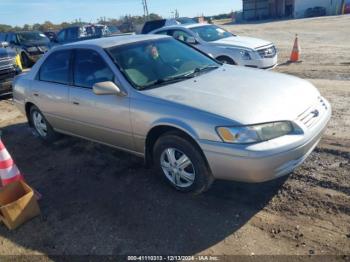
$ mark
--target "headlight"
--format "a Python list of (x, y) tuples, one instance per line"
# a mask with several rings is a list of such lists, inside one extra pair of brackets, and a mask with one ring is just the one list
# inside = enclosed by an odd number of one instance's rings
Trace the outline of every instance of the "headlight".
[(38, 48), (36, 47), (29, 47), (25, 49), (29, 52), (34, 52), (38, 51)]
[(285, 122), (277, 122), (247, 126), (231, 127), (218, 127), (217, 130), (218, 134), (223, 141), (227, 143), (246, 144), (251, 143), (255, 143), (269, 140), (289, 134), (293, 131), (293, 125), (289, 122), (283, 121)]
[(242, 59), (245, 60), (251, 60), (252, 59), (250, 53), (249, 52), (245, 50), (241, 50), (240, 53)]

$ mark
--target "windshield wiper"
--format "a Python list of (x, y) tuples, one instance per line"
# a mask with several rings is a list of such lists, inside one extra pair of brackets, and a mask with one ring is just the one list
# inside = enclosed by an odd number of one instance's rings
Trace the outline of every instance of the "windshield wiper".
[(169, 84), (178, 82), (184, 80), (189, 79), (194, 77), (194, 75), (184, 74), (186, 75), (182, 75), (176, 76), (160, 79), (155, 80), (144, 86), (142, 86), (141, 90), (143, 90), (166, 84)]
[(190, 77), (194, 77), (198, 75), (198, 74), (202, 72), (207, 71), (213, 70), (219, 68), (219, 66), (217, 65), (208, 65), (200, 68), (198, 67), (193, 70), (193, 71), (186, 74), (183, 76)]

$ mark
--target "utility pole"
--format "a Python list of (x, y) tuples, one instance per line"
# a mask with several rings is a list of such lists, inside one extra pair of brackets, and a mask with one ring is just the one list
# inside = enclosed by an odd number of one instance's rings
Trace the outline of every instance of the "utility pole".
[(147, 0), (142, 0), (143, 9), (144, 11), (144, 15), (146, 18), (146, 20), (148, 20), (149, 14)]

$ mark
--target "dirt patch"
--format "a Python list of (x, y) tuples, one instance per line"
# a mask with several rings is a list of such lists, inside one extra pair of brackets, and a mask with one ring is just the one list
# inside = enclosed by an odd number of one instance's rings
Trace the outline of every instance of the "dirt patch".
[(350, 255), (350, 111), (349, 107), (350, 89), (349, 50), (350, 34), (346, 32), (350, 16), (336, 17), (277, 22), (253, 25), (227, 26), (231, 30), (244, 35), (251, 35), (273, 40), (280, 50), (280, 62), (286, 61), (293, 44), (294, 33), (299, 33), (303, 50), (303, 63), (279, 67), (275, 70), (307, 78), (319, 88), (322, 95), (331, 101), (333, 108), (333, 118), (322, 142), (303, 165), (288, 177), (258, 185), (220, 181), (215, 182), (212, 189), (205, 194), (198, 196), (178, 193), (168, 187), (151, 170), (144, 167), (142, 160), (110, 148), (75, 138), (65, 137), (53, 145), (45, 145), (36, 138), (25, 123), (25, 119), (12, 104), (10, 100), (0, 100), (0, 127), (3, 132), (3, 140), (26, 178), (44, 196), (40, 202), (42, 216), (34, 219), (13, 232), (9, 232), (5, 227), (0, 226), (0, 254), (44, 254), (50, 256), (57, 254), (160, 254), (257, 255), (261, 254), (318, 255)]

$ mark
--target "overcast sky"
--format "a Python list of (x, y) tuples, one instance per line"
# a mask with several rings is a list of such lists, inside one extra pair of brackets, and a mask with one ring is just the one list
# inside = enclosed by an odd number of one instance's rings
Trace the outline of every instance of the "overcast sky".
[[(0, 24), (18, 25), (40, 23), (48, 20), (55, 23), (60, 23), (64, 21), (72, 21), (79, 18), (87, 22), (95, 22), (99, 17), (118, 18), (123, 15), (127, 14), (136, 15), (143, 15), (142, 0), (0, 0)], [(148, 0), (149, 12), (157, 13), (165, 17), (170, 17), (173, 10), (178, 9), (180, 16), (197, 16), (202, 14), (207, 15), (211, 15), (230, 12), (232, 10), (240, 10), (242, 7), (242, 0)]]

